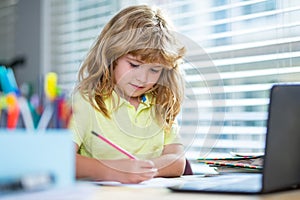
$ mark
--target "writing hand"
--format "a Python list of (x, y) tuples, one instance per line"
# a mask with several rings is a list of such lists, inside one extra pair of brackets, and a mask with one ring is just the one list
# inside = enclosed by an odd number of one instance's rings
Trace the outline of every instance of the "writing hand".
[(155, 167), (153, 162), (148, 160), (142, 160), (124, 159), (121, 159), (117, 160), (111, 160), (99, 161), (101, 162), (105, 165), (110, 168), (111, 173), (107, 173), (107, 175), (106, 179), (113, 181), (117, 181), (123, 183), (138, 183), (152, 178), (156, 175), (157, 171)]

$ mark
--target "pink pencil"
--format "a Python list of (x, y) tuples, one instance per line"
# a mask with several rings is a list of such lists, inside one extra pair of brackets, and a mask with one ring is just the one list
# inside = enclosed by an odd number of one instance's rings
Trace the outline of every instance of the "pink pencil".
[(138, 159), (133, 155), (129, 153), (129, 152), (117, 145), (112, 142), (108, 139), (104, 137), (101, 135), (100, 135), (93, 131), (90, 132), (95, 135), (102, 140), (114, 148), (128, 157), (132, 159)]

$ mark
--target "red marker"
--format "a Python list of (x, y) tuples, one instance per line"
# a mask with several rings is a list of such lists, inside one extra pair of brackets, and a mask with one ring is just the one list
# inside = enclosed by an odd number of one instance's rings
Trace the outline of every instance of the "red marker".
[(20, 109), (18, 104), (16, 96), (13, 94), (9, 94), (6, 96), (7, 108), (7, 128), (10, 129), (15, 129), (17, 125), (20, 113)]

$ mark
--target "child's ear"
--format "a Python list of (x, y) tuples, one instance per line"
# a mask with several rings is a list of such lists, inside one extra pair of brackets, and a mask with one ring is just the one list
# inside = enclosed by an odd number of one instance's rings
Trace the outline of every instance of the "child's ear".
[(117, 65), (118, 61), (118, 59), (115, 59), (114, 61), (109, 64), (108, 69), (114, 70), (116, 65)]

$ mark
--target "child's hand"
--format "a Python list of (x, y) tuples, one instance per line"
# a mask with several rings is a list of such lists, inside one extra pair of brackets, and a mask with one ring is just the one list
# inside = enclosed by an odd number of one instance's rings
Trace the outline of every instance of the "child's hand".
[(106, 179), (107, 179), (124, 183), (138, 183), (152, 178), (156, 175), (157, 171), (155, 167), (153, 162), (148, 160), (140, 160), (124, 159), (121, 159), (117, 160), (111, 160), (99, 161), (101, 162), (105, 165), (111, 169), (112, 173), (108, 173)]

